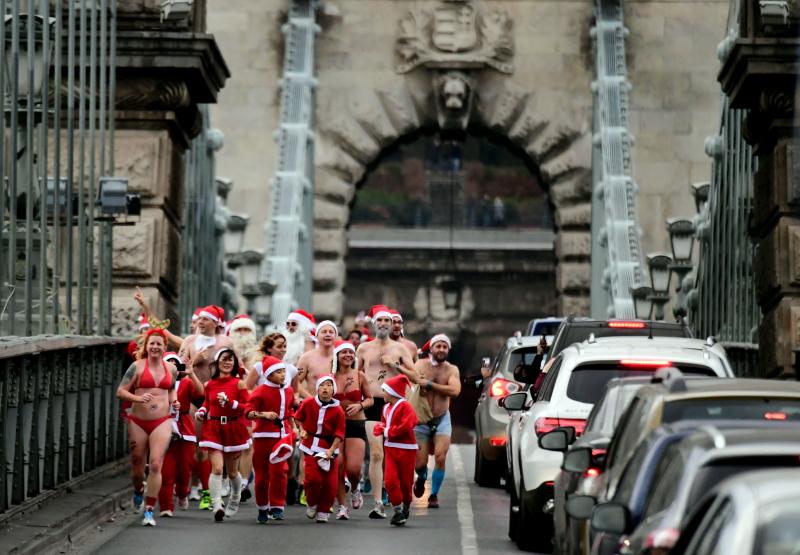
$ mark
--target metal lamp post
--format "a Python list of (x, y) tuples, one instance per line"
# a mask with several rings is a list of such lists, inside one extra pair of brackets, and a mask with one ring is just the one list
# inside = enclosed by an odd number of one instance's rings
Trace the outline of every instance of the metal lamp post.
[(696, 210), (697, 214), (701, 214), (708, 200), (710, 188), (710, 182), (699, 182), (691, 185), (691, 192), (694, 198)]
[(670, 299), (669, 289), (671, 280), (671, 269), (672, 259), (669, 255), (661, 253), (655, 253), (647, 256), (647, 260), (653, 292), (650, 296), (654, 307), (654, 319), (660, 321), (664, 321), (664, 308)]
[(685, 295), (682, 289), (684, 280), (693, 269), (692, 256), (695, 237), (695, 226), (691, 220), (683, 218), (674, 218), (666, 221), (673, 255), (673, 262), (669, 267), (677, 276), (676, 291), (678, 295), (677, 302), (673, 309), (673, 314), (679, 321), (688, 314), (685, 302)]
[(639, 287), (631, 288), (630, 292), (634, 302), (634, 312), (637, 319), (649, 320), (652, 314), (653, 304), (652, 296), (653, 290), (650, 286), (640, 286)]

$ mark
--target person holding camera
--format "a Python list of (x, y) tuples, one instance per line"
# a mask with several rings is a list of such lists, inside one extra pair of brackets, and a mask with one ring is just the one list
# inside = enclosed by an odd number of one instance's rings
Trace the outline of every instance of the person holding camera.
[(158, 497), (161, 517), (172, 517), (174, 509), (173, 490), (178, 499), (178, 507), (182, 510), (188, 510), (191, 475), (197, 441), (195, 431), (195, 426), (190, 411), (191, 403), (204, 398), (204, 387), (191, 368), (187, 368), (182, 362), (178, 354), (174, 352), (169, 352), (164, 355), (163, 360), (174, 364), (178, 370), (177, 379), (175, 386), (180, 407), (174, 416), (172, 440), (163, 461), (162, 470), (162, 482)]

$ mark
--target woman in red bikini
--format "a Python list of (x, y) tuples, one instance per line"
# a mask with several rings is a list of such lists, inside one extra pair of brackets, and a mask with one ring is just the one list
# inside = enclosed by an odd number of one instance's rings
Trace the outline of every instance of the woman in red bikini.
[[(239, 470), (241, 452), (249, 448), (252, 444), (244, 417), (244, 409), (249, 397), (245, 382), (238, 377), (240, 366), (238, 358), (232, 348), (224, 347), (214, 355), (211, 378), (205, 385), (205, 400), (202, 407), (195, 412), (195, 418), (202, 423), (200, 447), (208, 451), (212, 467), (209, 482), (209, 487), (215, 522), (222, 522), (225, 516), (232, 517), (238, 512), (242, 483)], [(223, 466), (227, 471), (231, 486), (231, 490), (226, 510), (222, 509), (222, 478)]]
[[(128, 417), (128, 437), (131, 459), (131, 473), (134, 490), (133, 504), (136, 511), (140, 511), (144, 502), (143, 526), (155, 526), (153, 511), (162, 480), (161, 471), (164, 456), (169, 446), (172, 433), (171, 406), (175, 411), (180, 408), (174, 385), (177, 371), (174, 365), (162, 359), (166, 349), (167, 336), (160, 328), (153, 328), (146, 333), (142, 349), (138, 352), (138, 359), (128, 368), (117, 390), (118, 399), (132, 403)], [(149, 452), (148, 490), (151, 494), (144, 500), (144, 471)]]
[(355, 348), (352, 343), (345, 341), (337, 341), (334, 348), (334, 358), (332, 364), (332, 372), (335, 376), (338, 393), (334, 397), (340, 401), (346, 416), (342, 463), (340, 467), (340, 478), (338, 495), (339, 507), (336, 519), (348, 521), (349, 517), (345, 491), (345, 475), (349, 481), (352, 491), (351, 500), (353, 509), (359, 509), (363, 504), (363, 498), (359, 486), (366, 445), (365, 416), (364, 409), (372, 406), (374, 401), (370, 393), (365, 373), (355, 368)]

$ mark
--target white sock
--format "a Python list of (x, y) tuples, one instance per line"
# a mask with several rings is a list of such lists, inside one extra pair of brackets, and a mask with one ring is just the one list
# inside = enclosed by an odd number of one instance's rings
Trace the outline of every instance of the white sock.
[(220, 506), (222, 502), (222, 497), (221, 493), (222, 487), (222, 475), (212, 473), (209, 477), (209, 489), (212, 505), (215, 507)]
[(235, 478), (230, 479), (231, 485), (231, 497), (234, 499), (239, 499), (241, 493), (242, 485), (242, 480), (241, 476), (237, 474)]
[(249, 482), (247, 478), (242, 477), (242, 476), (240, 473), (239, 476), (241, 483), (241, 487), (242, 489), (246, 489), (248, 486)]

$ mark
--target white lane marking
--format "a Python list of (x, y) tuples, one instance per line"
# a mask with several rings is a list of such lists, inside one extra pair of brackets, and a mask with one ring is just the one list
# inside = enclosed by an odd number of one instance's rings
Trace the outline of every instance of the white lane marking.
[(456, 448), (451, 450), (452, 462), (455, 473), (455, 477), (457, 492), (457, 511), (461, 535), (461, 551), (462, 555), (477, 555), (479, 552), (476, 531), (474, 527), (474, 519), (469, 488), (465, 475), (464, 466), (459, 446), (455, 446)]

